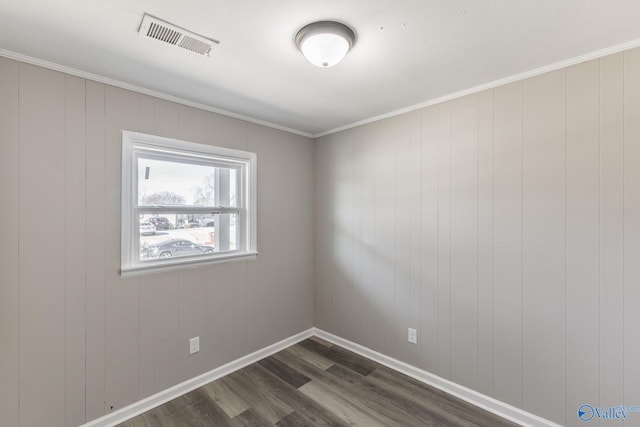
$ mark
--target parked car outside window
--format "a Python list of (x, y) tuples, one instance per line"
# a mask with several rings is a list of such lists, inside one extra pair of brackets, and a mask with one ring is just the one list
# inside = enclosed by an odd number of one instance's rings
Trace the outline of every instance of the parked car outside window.
[(140, 224), (140, 234), (143, 235), (152, 235), (156, 234), (156, 228), (152, 223), (148, 222), (143, 222), (141, 223)]
[(166, 217), (153, 217), (148, 220), (148, 221), (154, 225), (157, 231), (158, 230), (166, 230), (173, 229), (174, 227)]
[(206, 254), (213, 254), (214, 250), (213, 246), (199, 245), (188, 240), (180, 239), (171, 239), (155, 245), (150, 245), (150, 252), (152, 257), (165, 258), (179, 256), (199, 255)]

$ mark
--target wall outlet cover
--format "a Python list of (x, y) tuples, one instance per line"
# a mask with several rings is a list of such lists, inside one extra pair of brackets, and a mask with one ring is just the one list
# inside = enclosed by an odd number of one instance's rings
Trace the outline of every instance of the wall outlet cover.
[(408, 328), (408, 342), (413, 344), (417, 344), (417, 330), (412, 328)]
[(189, 346), (190, 350), (189, 354), (193, 354), (199, 352), (200, 350), (200, 348), (199, 337), (194, 337), (189, 340)]

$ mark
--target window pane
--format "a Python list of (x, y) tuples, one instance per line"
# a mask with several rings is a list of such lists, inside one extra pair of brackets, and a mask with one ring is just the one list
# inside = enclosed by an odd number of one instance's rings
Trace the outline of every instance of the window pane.
[(218, 214), (212, 215), (173, 213), (160, 215), (146, 214), (140, 215), (140, 224), (139, 253), (141, 261), (152, 261), (167, 258), (190, 256), (205, 256), (215, 253), (238, 250), (237, 214)]
[(179, 162), (139, 157), (138, 162), (138, 206), (214, 206), (237, 207), (237, 197), (238, 169), (232, 168)]
[(215, 238), (216, 236), (216, 252), (223, 252), (236, 250), (238, 249), (237, 218), (237, 214), (215, 214), (217, 227)]

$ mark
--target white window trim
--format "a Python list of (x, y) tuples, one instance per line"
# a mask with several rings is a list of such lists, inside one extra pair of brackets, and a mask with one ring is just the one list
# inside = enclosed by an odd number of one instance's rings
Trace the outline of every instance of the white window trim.
[[(191, 268), (205, 264), (214, 264), (236, 260), (248, 260), (257, 258), (257, 158), (256, 153), (208, 145), (123, 130), (122, 135), (122, 188), (121, 211), (121, 275), (124, 276), (171, 270), (178, 268)], [(235, 161), (243, 171), (241, 189), (246, 206), (241, 207), (246, 217), (243, 221), (245, 226), (240, 232), (244, 248), (236, 251), (216, 253), (210, 256), (194, 258), (173, 258), (151, 263), (141, 263), (135, 255), (139, 253), (139, 231), (136, 226), (135, 216), (138, 211), (134, 205), (134, 196), (137, 201), (137, 154), (146, 150), (151, 151), (174, 159), (182, 154), (196, 159), (200, 157), (213, 164), (218, 157), (223, 165)], [(210, 212), (212, 207), (172, 207), (170, 211), (197, 211)], [(237, 212), (239, 208), (214, 208), (217, 212)], [(168, 211), (165, 207), (150, 207), (143, 210)]]

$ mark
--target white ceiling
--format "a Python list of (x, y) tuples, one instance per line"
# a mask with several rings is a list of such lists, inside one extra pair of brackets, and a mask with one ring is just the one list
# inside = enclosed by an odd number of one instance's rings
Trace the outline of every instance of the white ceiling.
[[(101, 76), (314, 135), (548, 65), (640, 39), (640, 0), (223, 0), (0, 0), (0, 49)], [(322, 69), (310, 65), (295, 47), (293, 39), (298, 29), (311, 21), (328, 19), (343, 21), (355, 29), (359, 40), (343, 62), (332, 68)], [(138, 28), (145, 12), (221, 42), (209, 59), (138, 35)]]

